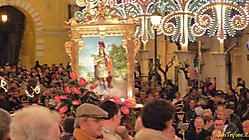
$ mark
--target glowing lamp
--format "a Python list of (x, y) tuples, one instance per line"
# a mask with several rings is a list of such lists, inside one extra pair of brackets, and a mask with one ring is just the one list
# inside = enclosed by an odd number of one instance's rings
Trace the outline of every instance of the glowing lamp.
[(152, 24), (154, 28), (157, 28), (161, 21), (162, 16), (157, 13), (155, 14), (150, 17), (151, 21)]
[(7, 22), (8, 18), (8, 15), (4, 14), (2, 15), (1, 16), (2, 22)]

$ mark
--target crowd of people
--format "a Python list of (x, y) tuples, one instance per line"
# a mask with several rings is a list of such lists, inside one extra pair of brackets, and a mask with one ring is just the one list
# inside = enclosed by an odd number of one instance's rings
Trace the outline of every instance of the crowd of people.
[[(135, 133), (131, 133), (125, 126), (120, 126), (122, 115), (119, 107), (115, 102), (108, 100), (100, 104), (95, 104), (84, 103), (78, 106), (74, 115), (70, 116), (58, 113), (55, 109), (56, 105), (54, 98), (57, 94), (64, 90), (70, 83), (70, 73), (72, 70), (70, 66), (56, 65), (49, 66), (45, 64), (41, 66), (38, 61), (35, 66), (31, 68), (27, 68), (22, 66), (12, 66), (7, 64), (0, 69), (0, 75), (2, 79), (0, 91), (0, 127), (0, 139), (7, 140), (7, 139), (16, 140), (60, 140), (67, 140), (71, 139), (82, 140), (92, 140), (96, 139), (113, 140), (168, 140), (175, 139), (196, 140), (203, 139), (207, 140), (236, 139), (249, 139), (249, 112), (248, 108), (249, 100), (249, 91), (246, 87), (245, 81), (241, 78), (237, 78), (237, 85), (234, 89), (228, 86), (226, 91), (216, 90), (216, 81), (211, 82), (208, 78), (204, 81), (200, 81), (200, 87), (194, 84), (186, 89), (186, 93), (179, 93), (176, 86), (169, 80), (164, 85), (160, 82), (155, 83), (150, 81), (141, 82), (137, 80), (134, 92), (136, 99), (136, 103), (144, 106), (136, 117), (136, 121), (133, 125)], [(37, 85), (39, 85), (39, 89), (36, 89)]]
[(169, 81), (165, 88), (159, 81), (156, 86), (154, 81), (150, 82), (145, 82), (141, 84), (137, 84), (137, 89), (135, 94), (137, 99), (136, 101), (139, 103), (146, 104), (151, 101), (155, 99), (164, 99), (170, 101), (176, 108), (176, 113), (174, 117), (173, 124), (174, 129), (176, 136), (182, 139), (188, 140), (211, 139), (217, 139), (213, 137), (218, 135), (220, 139), (248, 139), (249, 109), (248, 110), (249, 100), (249, 91), (246, 87), (246, 83), (242, 78), (238, 78), (236, 87), (234, 89), (229, 86), (228, 85), (226, 91), (216, 90), (216, 79), (214, 78), (213, 84), (210, 79), (211, 78), (207, 78), (206, 81), (200, 81), (200, 86), (198, 87), (196, 82), (192, 83), (192, 86), (187, 87), (186, 93), (181, 93), (177, 92), (177, 87), (173, 83)]

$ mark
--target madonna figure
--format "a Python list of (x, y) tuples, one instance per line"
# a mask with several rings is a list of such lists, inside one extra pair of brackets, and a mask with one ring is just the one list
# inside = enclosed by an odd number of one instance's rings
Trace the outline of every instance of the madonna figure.
[(111, 59), (105, 52), (105, 46), (104, 42), (98, 42), (99, 46), (99, 55), (95, 56), (94, 59), (94, 63), (95, 63), (94, 67), (95, 73), (94, 71), (95, 76), (99, 81), (101, 89), (104, 91), (108, 91), (108, 89), (113, 87), (111, 83), (112, 79), (112, 63)]

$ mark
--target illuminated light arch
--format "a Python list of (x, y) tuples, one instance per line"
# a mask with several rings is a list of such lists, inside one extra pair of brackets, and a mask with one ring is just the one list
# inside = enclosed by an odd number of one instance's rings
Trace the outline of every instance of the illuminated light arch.
[[(195, 35), (193, 29), (195, 28), (196, 30), (196, 25), (193, 24), (194, 14), (199, 8), (201, 6), (207, 2), (207, 0), (194, 0), (196, 1), (190, 0), (169, 0), (161, 5), (162, 8), (166, 14), (164, 18), (162, 20), (161, 28), (164, 34), (168, 36), (171, 36), (171, 39), (175, 42), (179, 41), (182, 47), (182, 50), (187, 51), (188, 47), (188, 41), (195, 41)], [(170, 26), (170, 30), (168, 29)]]
[(76, 0), (76, 4), (81, 7), (87, 7), (81, 11), (76, 12), (76, 17), (80, 17), (84, 18), (87, 14), (91, 14), (93, 15), (96, 11), (93, 10), (93, 6), (94, 7), (98, 6), (99, 3), (103, 3), (108, 6), (109, 6), (111, 12), (109, 13), (114, 14), (116, 14), (118, 17), (123, 18), (136, 18), (137, 22), (141, 25), (136, 28), (135, 36), (134, 34), (135, 39), (141, 38), (141, 41), (145, 44), (147, 43), (149, 38), (153, 39), (154, 37), (154, 33), (150, 19), (150, 17), (156, 10), (161, 2), (162, 1), (154, 0), (123, 0), (121, 1), (115, 0), (97, 1), (91, 0)]
[[(208, 30), (208, 34), (211, 36), (217, 35), (218, 40), (221, 40), (226, 39), (227, 34), (228, 35), (232, 37), (236, 34), (236, 30), (241, 30), (245, 29), (248, 25), (248, 20), (249, 18), (247, 8), (249, 2), (247, 1), (246, 0), (245, 7), (240, 6), (239, 4), (233, 1), (227, 1), (221, 0), (217, 1), (211, 0), (210, 2), (205, 4), (201, 7), (198, 10), (195, 14), (195, 16), (196, 24), (202, 26), (201, 24), (205, 19), (203, 18), (205, 18), (212, 21), (208, 23), (203, 26), (207, 27), (202, 29)], [(238, 12), (237, 13), (236, 15), (232, 15), (233, 10), (234, 11)], [(211, 16), (210, 13), (207, 13), (208, 10), (212, 10)], [(205, 16), (198, 16), (200, 15), (207, 15)]]
[[(150, 20), (150, 16), (156, 11), (165, 14), (164, 18), (162, 20), (159, 30), (159, 34), (163, 33), (164, 34), (171, 37), (171, 39), (175, 42), (179, 41), (185, 51), (187, 48), (189, 40), (193, 42), (198, 37), (204, 35), (207, 31), (210, 36), (217, 34), (218, 38), (224, 39), (226, 35), (233, 36), (236, 34), (236, 30), (241, 30), (245, 28), (248, 24), (248, 13), (247, 9), (249, 1), (243, 0), (238, 1), (226, 0), (169, 0), (165, 1), (161, 0), (107, 0), (103, 1), (89, 0), (76, 0), (79, 6), (86, 8), (76, 14), (76, 17), (80, 17), (83, 18), (90, 15), (94, 15), (95, 11), (92, 8), (97, 7), (100, 2), (108, 6), (112, 14), (120, 18), (135, 18), (140, 26), (137, 27), (136, 30), (135, 38), (141, 38), (142, 43), (146, 44), (149, 38), (153, 39), (154, 35), (153, 28)], [(235, 16), (231, 16), (232, 11), (236, 11), (240, 13)], [(218, 12), (221, 5), (223, 10), (222, 15)], [(217, 24), (222, 25), (224, 24), (224, 28), (221, 29)], [(239, 3), (244, 2), (244, 7), (239, 5)], [(211, 10), (211, 15), (206, 11)]]

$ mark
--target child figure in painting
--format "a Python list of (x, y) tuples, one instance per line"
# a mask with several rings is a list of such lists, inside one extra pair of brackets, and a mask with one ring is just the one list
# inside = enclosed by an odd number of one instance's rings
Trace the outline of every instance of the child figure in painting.
[(108, 89), (113, 87), (111, 83), (112, 79), (112, 63), (111, 59), (105, 52), (105, 46), (104, 42), (98, 42), (99, 46), (99, 55), (95, 56), (94, 59), (94, 63), (95, 63), (94, 67), (95, 71), (94, 73), (96, 77), (99, 81), (101, 88), (104, 91), (108, 91)]

